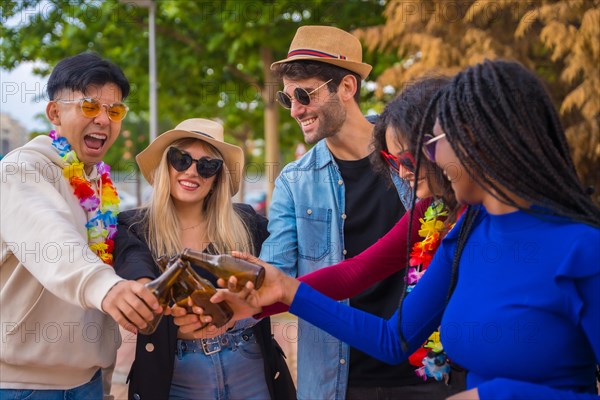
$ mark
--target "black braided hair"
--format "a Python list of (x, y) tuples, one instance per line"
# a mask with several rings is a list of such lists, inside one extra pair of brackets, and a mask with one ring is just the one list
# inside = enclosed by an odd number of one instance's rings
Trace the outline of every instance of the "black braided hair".
[[(449, 79), (445, 77), (427, 77), (411, 83), (393, 100), (387, 105), (378, 120), (374, 129), (374, 137), (373, 146), (375, 150), (372, 154), (371, 159), (375, 170), (387, 178), (392, 185), (389, 167), (379, 154), (382, 149), (387, 151), (386, 136), (387, 127), (392, 127), (399, 142), (409, 144), (407, 149), (415, 158), (415, 179), (417, 181), (422, 167), (426, 171), (427, 177), (426, 181), (435, 197), (441, 198), (449, 212), (447, 220), (450, 224), (455, 221), (459, 207), (450, 183), (443, 175), (442, 169), (433, 163), (421, 156), (420, 132), (431, 132), (434, 126), (435, 118), (434, 106), (429, 104), (439, 90), (449, 83)], [(411, 214), (408, 226), (407, 237), (406, 266), (409, 265), (411, 246), (411, 235), (413, 223), (413, 213), (417, 199), (416, 194), (417, 185), (415, 181), (410, 210)], [(402, 304), (406, 296), (408, 268), (404, 268), (404, 278), (402, 282), (398, 319), (400, 325), (402, 318)], [(405, 352), (408, 346), (400, 328), (400, 337), (403, 348)]]
[[(577, 176), (564, 133), (553, 105), (540, 80), (517, 62), (486, 61), (459, 73), (439, 95), (438, 108), (438, 119), (449, 143), (471, 177), (499, 200), (521, 210), (548, 215), (556, 215), (594, 226), (600, 226), (600, 211), (592, 201), (588, 190), (582, 186)], [(449, 301), (458, 280), (458, 267), (462, 253), (476, 220), (479, 208), (469, 207), (463, 218), (453, 260), (451, 278), (447, 299)], [(515, 195), (544, 209), (527, 209), (515, 202)]]
[[(600, 227), (600, 212), (579, 180), (570, 153), (566, 138), (555, 109), (541, 81), (532, 73), (516, 62), (486, 60), (482, 63), (467, 69), (457, 75), (441, 94), (438, 106), (438, 118), (448, 141), (470, 176), (486, 190), (503, 203), (528, 212), (562, 216), (571, 220)], [(516, 203), (515, 196), (539, 207), (530, 209)]]
[[(434, 94), (434, 95), (425, 109), (424, 116), (421, 121), (416, 139), (415, 149), (418, 150), (413, 153), (415, 157), (415, 170), (414, 174), (415, 183), (413, 186), (413, 192), (411, 198), (410, 212), (411, 212), (407, 234), (409, 238), (411, 237), (413, 222), (413, 215), (417, 198), (417, 181), (419, 176), (422, 163), (428, 164), (429, 160), (424, 160), (419, 149), (422, 147), (424, 131), (432, 131), (435, 119), (433, 117), (437, 114), (434, 112), (440, 90)], [(407, 295), (408, 267), (404, 267), (404, 278), (402, 281), (401, 294), (398, 307), (398, 328), (402, 351), (407, 352), (409, 347), (403, 333), (402, 324), (402, 314), (403, 304)], [(411, 247), (410, 240), (407, 240), (406, 259), (405, 265), (409, 266)], [(456, 199), (450, 185), (442, 175), (440, 182), (444, 182), (445, 185), (450, 186), (452, 196), (455, 206), (457, 205)], [(434, 163), (430, 163), (432, 166), (435, 165), (435, 169), (440, 169)]]
[[(471, 177), (499, 200), (518, 209), (542, 214), (563, 216), (572, 220), (594, 226), (600, 226), (600, 211), (590, 198), (590, 192), (582, 186), (577, 176), (565, 135), (549, 96), (540, 80), (518, 63), (487, 60), (458, 74), (447, 87), (441, 90), (432, 100), (425, 115), (435, 112), (448, 141)], [(448, 303), (457, 283), (461, 256), (478, 215), (479, 207), (469, 207), (463, 218), (453, 259), (451, 277), (447, 298)], [(541, 207), (533, 209), (525, 208), (515, 202), (515, 196)], [(424, 134), (430, 131), (424, 124), (417, 139), (417, 149), (422, 147)], [(401, 303), (399, 313), (400, 338), (405, 352), (408, 347), (401, 331)], [(418, 174), (422, 156), (417, 152), (416, 169)]]
[(448, 303), (456, 286), (458, 279), (458, 268), (461, 256), (476, 220), (479, 211), (479, 207), (468, 207), (463, 216), (455, 250), (451, 271), (451, 277), (446, 300), (446, 304)]

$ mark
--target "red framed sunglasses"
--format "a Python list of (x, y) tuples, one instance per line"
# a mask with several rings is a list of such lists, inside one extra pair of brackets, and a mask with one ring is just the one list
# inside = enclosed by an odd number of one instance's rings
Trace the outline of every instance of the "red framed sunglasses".
[(415, 161), (413, 155), (407, 150), (401, 152), (398, 156), (394, 156), (394, 155), (384, 150), (381, 150), (381, 154), (390, 167), (399, 173), (401, 167), (413, 172), (415, 171)]

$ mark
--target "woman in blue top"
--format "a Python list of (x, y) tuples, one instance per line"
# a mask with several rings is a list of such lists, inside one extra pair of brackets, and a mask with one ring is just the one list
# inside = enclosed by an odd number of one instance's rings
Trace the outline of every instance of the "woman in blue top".
[(441, 324), (441, 342), (449, 357), (468, 370), (466, 391), (460, 398), (485, 399), (578, 399), (597, 398), (595, 372), (600, 356), (600, 211), (578, 179), (557, 114), (541, 82), (521, 65), (512, 62), (486, 61), (460, 73), (432, 101), (429, 112), (436, 112), (437, 118), (432, 134), (427, 133), (420, 138), (425, 155), (439, 165), (451, 181), (458, 201), (470, 207), (443, 241), (426, 274), (404, 300), (397, 313), (388, 321), (338, 303), (268, 266), (267, 278), (261, 289), (250, 293), (249, 300), (254, 307), (280, 301), (290, 305), (291, 312), (357, 348), (390, 363), (396, 363), (406, 358)]

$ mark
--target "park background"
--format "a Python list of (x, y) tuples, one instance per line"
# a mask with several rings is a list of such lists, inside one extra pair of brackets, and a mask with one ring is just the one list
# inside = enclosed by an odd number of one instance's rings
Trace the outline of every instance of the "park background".
[[(225, 125), (226, 140), (240, 145), (245, 150), (247, 166), (242, 189), (236, 200), (246, 201), (266, 213), (274, 181), (282, 167), (305, 152), (300, 126), (274, 101), (281, 84), (268, 68), (272, 62), (284, 58), (297, 27), (304, 25), (332, 25), (351, 32), (363, 41), (364, 61), (375, 67), (362, 86), (361, 108), (366, 115), (380, 113), (387, 102), (412, 81), (428, 74), (451, 74), (485, 59), (515, 59), (538, 74), (547, 85), (568, 137), (576, 167), (584, 185), (596, 188), (593, 199), (600, 205), (600, 0), (461, 0), (385, 0), (275, 0), (269, 1), (99, 0), (1, 0), (0, 75), (2, 90), (1, 157), (17, 143), (52, 129), (42, 112), (47, 101), (44, 84), (10, 72), (25, 66), (44, 83), (56, 61), (83, 51), (94, 51), (120, 65), (132, 83), (132, 93), (126, 101), (131, 110), (123, 124), (122, 135), (108, 153), (105, 161), (112, 166), (126, 208), (141, 204), (148, 195), (147, 183), (140, 178), (133, 157), (148, 144), (151, 131), (162, 133), (188, 117), (216, 118)], [(283, 315), (274, 328), (278, 340), (288, 352), (288, 361), (294, 369), (297, 336), (292, 318)], [(132, 338), (126, 336), (115, 381), (120, 384), (131, 360)], [(13, 127), (16, 117), (22, 126), (15, 141)], [(156, 111), (150, 111), (154, 92)], [(117, 385), (117, 398), (123, 395), (121, 386)]]

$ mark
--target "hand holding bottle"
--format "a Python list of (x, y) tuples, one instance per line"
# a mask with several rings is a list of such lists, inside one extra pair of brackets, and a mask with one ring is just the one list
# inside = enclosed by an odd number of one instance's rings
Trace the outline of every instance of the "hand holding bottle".
[(186, 247), (181, 254), (181, 258), (194, 264), (206, 270), (221, 279), (227, 280), (232, 277), (236, 278), (236, 285), (231, 288), (232, 291), (241, 291), (247, 282), (251, 282), (256, 289), (260, 288), (263, 282), (265, 276), (265, 272), (262, 266), (248, 261), (247, 259), (225, 254), (219, 255), (213, 255), (203, 252), (194, 250)]
[(220, 335), (225, 332), (235, 324), (236, 320), (232, 318), (229, 322), (220, 327), (213, 326), (211, 316), (203, 313), (203, 308), (195, 305), (193, 305), (191, 298), (185, 308), (175, 304), (169, 309), (168, 313), (172, 315), (174, 323), (179, 327), (179, 332), (188, 338), (201, 339), (209, 338)]
[(102, 301), (102, 310), (112, 317), (115, 321), (125, 329), (133, 333), (137, 332), (140, 326), (145, 327), (148, 323), (152, 321), (156, 314), (162, 312), (162, 310), (152, 293), (145, 288), (143, 284), (133, 281), (123, 280), (112, 287), (108, 292)]
[[(250, 279), (245, 279), (245, 286), (242, 286), (238, 280), (239, 275), (231, 274), (228, 283), (229, 290), (221, 289), (217, 291), (220, 295), (216, 294), (210, 298), (209, 304), (194, 304), (190, 301), (186, 302), (179, 302), (168, 311), (174, 316), (174, 323), (178, 326), (181, 333), (186, 334), (193, 333), (193, 336), (197, 338), (206, 336), (205, 327), (212, 322), (210, 306), (223, 305), (233, 310), (232, 317), (232, 322), (250, 317), (260, 312), (261, 308), (257, 308), (248, 304), (246, 300), (249, 294), (255, 292), (254, 285)], [(245, 256), (238, 258), (242, 253), (235, 253), (236, 259), (244, 261), (239, 264), (250, 264), (252, 271), (258, 271), (262, 277), (259, 283), (262, 283), (264, 278), (264, 267), (246, 262)], [(221, 277), (218, 282), (225, 286), (225, 281)]]
[[(163, 310), (169, 305), (172, 299), (171, 289), (176, 282), (179, 276), (186, 267), (186, 264), (179, 258), (174, 258), (166, 266), (160, 265), (166, 269), (160, 276), (144, 285), (156, 298), (156, 299)], [(150, 335), (155, 331), (163, 316), (163, 312), (160, 312), (149, 322), (145, 328), (139, 330), (140, 334)]]
[(211, 316), (211, 321), (213, 325), (219, 328), (225, 325), (231, 320), (233, 313), (229, 306), (225, 303), (218, 304), (210, 302), (210, 298), (216, 293), (216, 290), (210, 282), (196, 274), (188, 262), (184, 261), (186, 268), (181, 274), (177, 283), (173, 288), (173, 302), (181, 308), (185, 308), (188, 312), (192, 312), (192, 306), (201, 306), (205, 313)]
[(221, 287), (227, 285), (228, 291), (219, 291), (211, 298), (211, 302), (215, 303), (230, 299), (232, 308), (240, 310), (240, 307), (235, 304), (241, 301), (246, 302), (248, 306), (259, 311), (264, 306), (270, 305), (277, 302), (282, 302), (288, 305), (292, 302), (300, 283), (295, 279), (285, 274), (277, 268), (247, 253), (233, 252), (232, 256), (263, 267), (265, 271), (265, 277), (260, 289), (256, 290), (251, 282), (247, 282), (241, 291), (235, 292), (239, 286), (239, 283), (233, 275), (227, 282), (221, 279), (218, 282)]
[[(226, 325), (231, 319), (233, 312), (226, 303), (215, 304), (210, 302), (210, 298), (216, 293), (216, 288), (207, 280), (198, 275), (194, 270), (188, 261), (184, 260), (182, 256), (172, 257), (162, 256), (155, 260), (160, 270), (164, 273), (169, 262), (178, 259), (185, 263), (185, 267), (181, 272), (172, 286), (171, 292), (173, 307), (166, 309), (166, 315), (172, 314), (172, 310), (176, 309), (175, 316), (182, 316), (193, 313), (192, 307), (196, 306), (209, 316), (208, 320), (204, 322), (198, 319), (190, 320), (189, 324), (193, 322), (195, 327), (194, 331), (203, 330), (210, 321), (215, 328), (220, 328)], [(196, 253), (188, 248), (184, 250)], [(177, 310), (185, 308), (185, 312)]]
[[(215, 294), (210, 301), (217, 304), (226, 304), (233, 311), (232, 320), (236, 321), (252, 317), (262, 311), (262, 308), (257, 308), (252, 306), (246, 302), (246, 298), (255, 289), (245, 288), (238, 292), (231, 292), (226, 289), (217, 289), (218, 296)], [(170, 311), (175, 318), (175, 324), (180, 326), (182, 332), (185, 333), (201, 329), (213, 320), (204, 308), (196, 306), (190, 307), (172, 307)], [(248, 286), (252, 286), (250, 283)]]
[[(253, 307), (252, 302), (248, 302), (248, 298), (253, 299), (254, 288), (260, 288), (265, 278), (265, 268), (255, 261), (262, 263), (259, 259), (239, 253), (231, 255), (213, 255), (185, 248), (179, 257), (170, 258), (164, 256), (157, 259), (157, 263), (164, 276), (168, 272), (172, 263), (178, 262), (186, 264), (177, 275), (170, 287), (170, 299), (162, 299), (175, 304), (165, 313), (173, 315), (175, 324), (179, 326), (180, 332), (186, 334), (192, 333), (194, 337), (210, 337), (210, 331), (218, 330), (226, 327), (235, 314), (228, 303), (221, 300), (213, 301), (211, 300), (217, 292), (210, 282), (196, 274), (191, 266), (190, 262), (208, 271), (219, 278), (222, 283), (228, 278), (228, 287), (231, 292), (241, 292), (240, 296), (231, 298), (231, 305), (236, 306), (237, 314), (235, 320), (242, 319), (260, 312), (260, 308)], [(156, 323), (151, 327), (154, 332), (162, 314), (156, 317)]]

